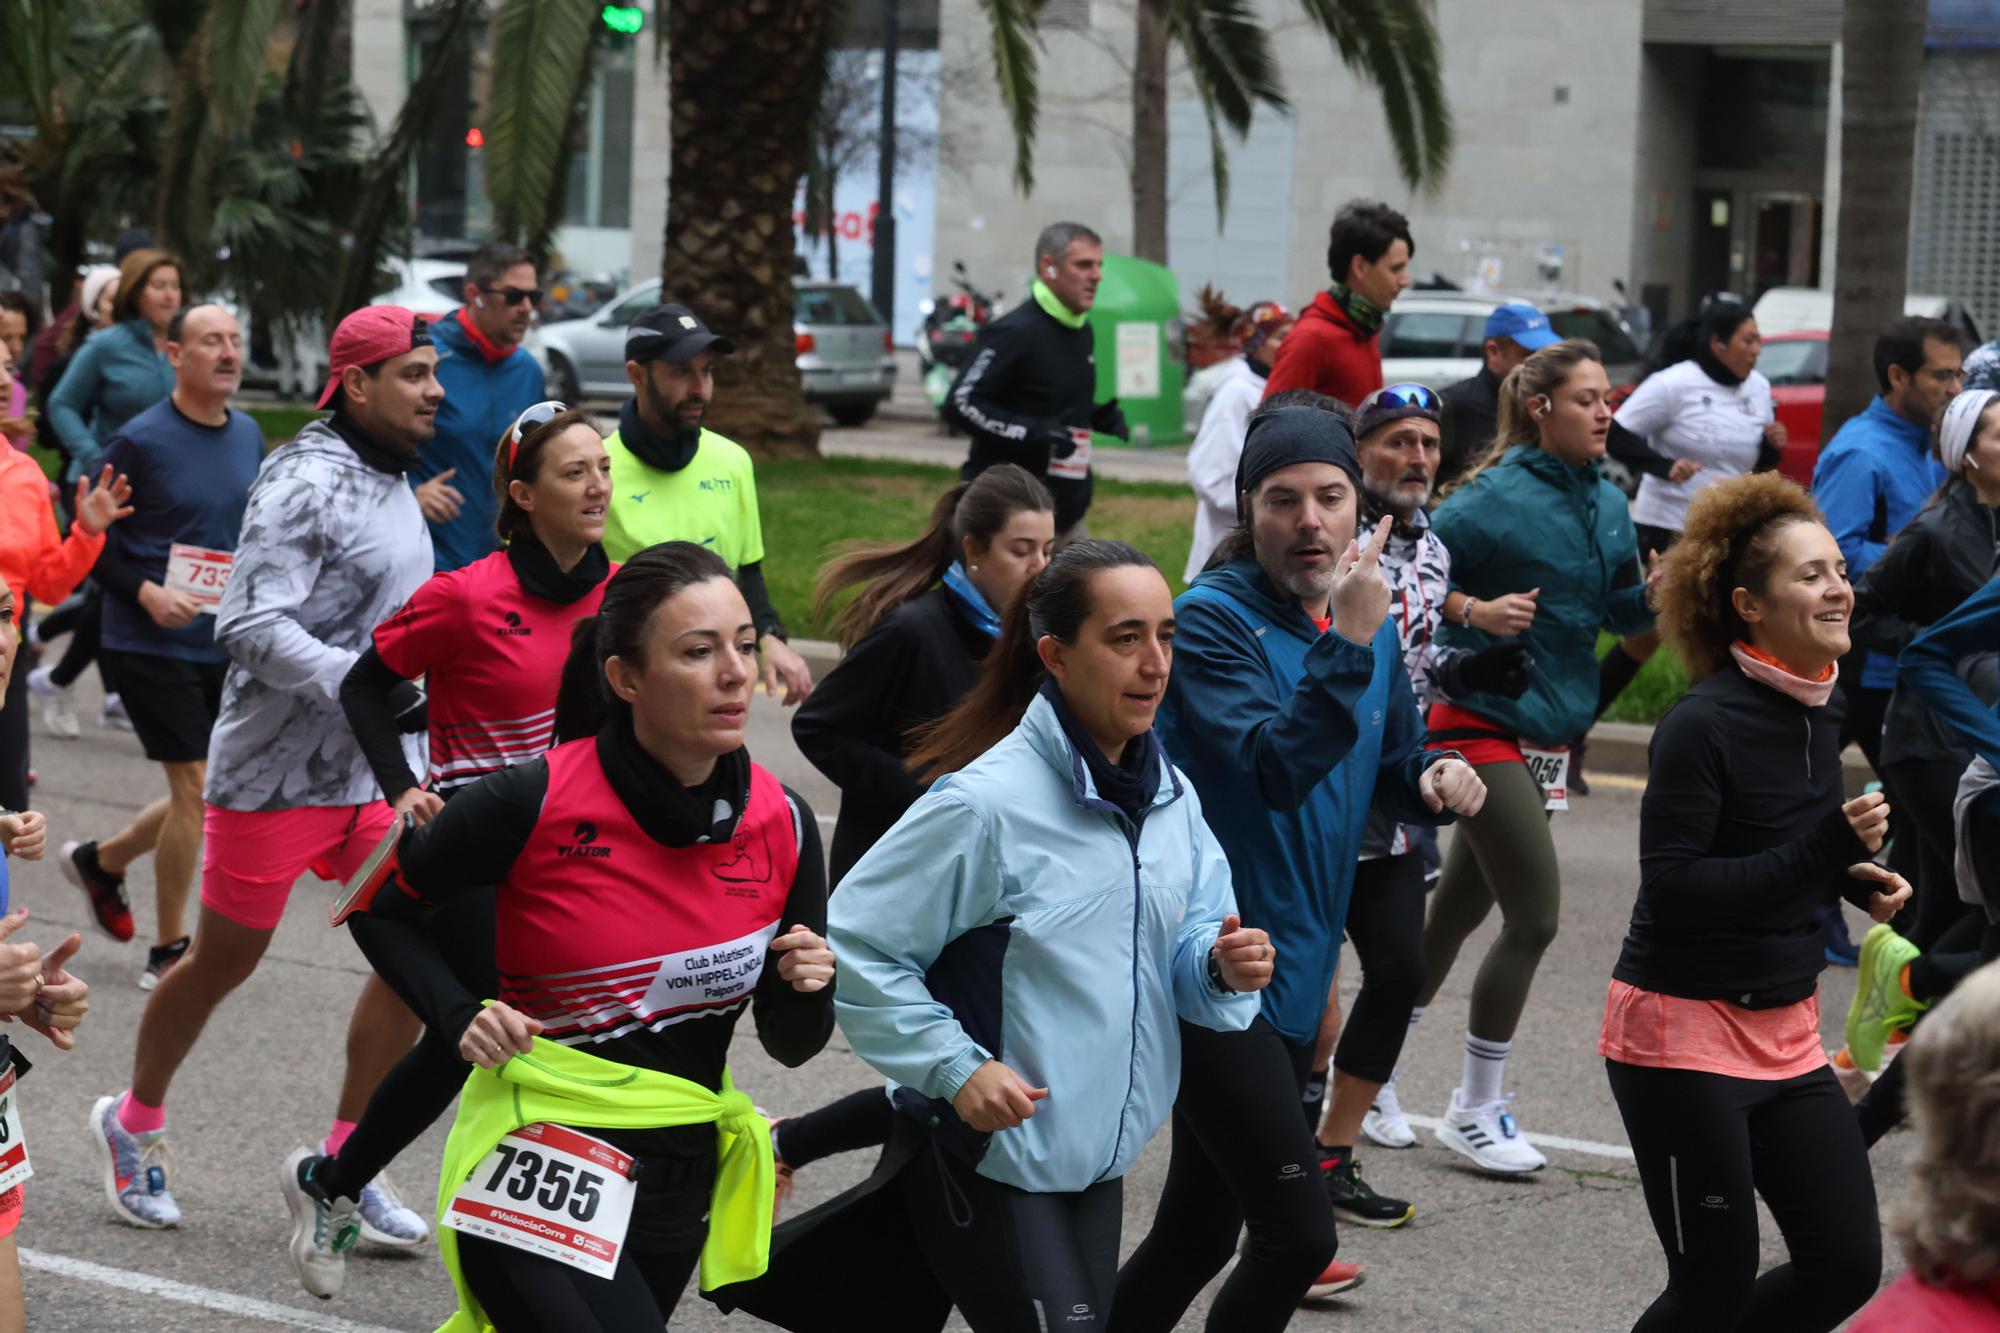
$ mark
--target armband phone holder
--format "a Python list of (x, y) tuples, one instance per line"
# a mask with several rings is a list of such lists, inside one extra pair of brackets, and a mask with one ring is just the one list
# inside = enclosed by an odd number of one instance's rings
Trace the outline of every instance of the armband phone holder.
[(377, 846), (336, 895), (329, 907), (328, 918), (330, 926), (339, 926), (356, 912), (371, 912), (386, 886), (391, 886), (387, 891), (413, 898), (417, 897), (401, 879), (398, 852), (401, 840), (407, 831), (415, 827), (414, 817), (407, 813), (394, 821)]

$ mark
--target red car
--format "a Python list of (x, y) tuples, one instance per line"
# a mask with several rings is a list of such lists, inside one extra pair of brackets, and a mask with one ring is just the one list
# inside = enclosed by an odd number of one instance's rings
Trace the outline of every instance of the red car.
[(1828, 354), (1828, 334), (1822, 330), (1775, 335), (1765, 338), (1757, 368), (1771, 383), (1776, 418), (1786, 428), (1787, 440), (1779, 466), (1780, 473), (1809, 488), (1819, 452)]

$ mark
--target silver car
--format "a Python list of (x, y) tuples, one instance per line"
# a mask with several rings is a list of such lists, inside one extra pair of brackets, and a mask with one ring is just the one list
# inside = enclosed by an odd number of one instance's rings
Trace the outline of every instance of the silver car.
[[(887, 324), (868, 302), (849, 285), (799, 279), (795, 283), (795, 349), (806, 399), (824, 408), (842, 425), (861, 425), (892, 392), (896, 366)], [(625, 373), (624, 338), (631, 320), (660, 301), (661, 284), (656, 280), (628, 289), (596, 312), (580, 318), (542, 324), (530, 332), (525, 344), (542, 368), (549, 395), (567, 402), (606, 397), (622, 398), (631, 392)]]

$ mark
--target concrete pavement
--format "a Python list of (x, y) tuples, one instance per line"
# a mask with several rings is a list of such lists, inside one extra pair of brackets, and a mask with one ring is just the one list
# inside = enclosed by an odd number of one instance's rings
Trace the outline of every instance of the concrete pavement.
[[(111, 1220), (100, 1196), (98, 1159), (84, 1131), (91, 1100), (125, 1086), (143, 994), (133, 986), (146, 941), (120, 946), (91, 933), (75, 967), (94, 984), (93, 1009), (77, 1052), (59, 1056), (34, 1033), (14, 1032), (38, 1067), (23, 1084), (26, 1131), (36, 1169), (21, 1231), (32, 1330), (417, 1330), (435, 1328), (451, 1305), (433, 1247), (408, 1256), (364, 1252), (350, 1264), (347, 1294), (324, 1304), (300, 1293), (283, 1254), (288, 1228), (276, 1184), (278, 1164), (290, 1147), (324, 1133), (340, 1077), (346, 1018), (365, 966), (347, 938), (322, 924), (328, 887), (308, 878), (299, 887), (262, 969), (217, 1015), (177, 1081), (168, 1106), (176, 1157), (173, 1185), (188, 1218), (177, 1232), (141, 1233)], [(1660, 1287), (1664, 1272), (1594, 1045), (1604, 988), (1628, 916), (1635, 875), (1637, 783), (1611, 775), (1555, 825), (1567, 880), (1560, 935), (1548, 954), (1517, 1043), (1509, 1081), (1524, 1130), (1557, 1138), (1549, 1170), (1525, 1180), (1486, 1180), (1431, 1142), (1405, 1153), (1363, 1149), (1369, 1180), (1418, 1204), (1417, 1220), (1395, 1233), (1343, 1230), (1342, 1255), (1368, 1264), (1370, 1280), (1348, 1297), (1299, 1314), (1297, 1330), (1606, 1330), (1627, 1327)], [(107, 834), (164, 786), (131, 736), (98, 730), (93, 676), (83, 686), (84, 739), (60, 744), (35, 729), (36, 805), (50, 817), (52, 843)], [(1440, 1114), (1457, 1077), (1465, 1000), (1476, 960), (1496, 926), (1486, 925), (1405, 1052), (1404, 1104), (1418, 1114)], [(836, 1036), (826, 1053), (799, 1071), (785, 1070), (763, 1056), (746, 1021), (734, 1051), (738, 1082), (774, 1114), (796, 1113), (876, 1080)], [(760, 699), (752, 715), (752, 753), (805, 796), (830, 830), (838, 795), (796, 755), (781, 708)], [(28, 934), (47, 945), (89, 921), (83, 902), (49, 863), (14, 863), (14, 898), (34, 911)], [(1163, 1130), (1127, 1180), (1124, 1246), (1143, 1237), (1160, 1190), (1169, 1141)], [(420, 1206), (432, 1197), (445, 1134), (436, 1126), (395, 1169), (405, 1196)], [(859, 1179), (870, 1164), (858, 1155), (801, 1172), (795, 1206), (804, 1207)], [(1908, 1137), (1894, 1136), (1875, 1152), (1878, 1192), (1892, 1200), (1904, 1188)], [(696, 1331), (762, 1327), (742, 1316), (727, 1320), (690, 1294), (672, 1326)], [(1823, 980), (1823, 1029), (1836, 1043), (1853, 973), (1834, 971)], [(130, 881), (143, 936), (152, 915), (151, 865), (141, 861)], [(1780, 1262), (1783, 1248), (1767, 1213), (1762, 1226), (1765, 1263)], [(866, 1329), (860, 1313), (833, 1311), (829, 1329)], [(885, 1281), (910, 1257), (885, 1254)], [(1201, 1328), (1199, 1308), (1182, 1326)]]

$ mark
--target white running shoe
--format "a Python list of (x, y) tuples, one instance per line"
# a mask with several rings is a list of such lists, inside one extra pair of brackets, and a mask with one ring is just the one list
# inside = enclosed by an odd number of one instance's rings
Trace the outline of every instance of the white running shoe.
[(1396, 1089), (1396, 1078), (1393, 1074), (1391, 1079), (1380, 1088), (1363, 1120), (1362, 1131), (1371, 1141), (1385, 1148), (1404, 1149), (1416, 1147), (1417, 1136), (1401, 1107)]
[(105, 729), (132, 732), (134, 727), (118, 693), (109, 693), (104, 698), (100, 725)]
[(1438, 1142), (1467, 1158), (1483, 1170), (1497, 1174), (1522, 1174), (1546, 1167), (1546, 1158), (1522, 1137), (1514, 1118), (1507, 1109), (1512, 1100), (1512, 1094), (1471, 1108), (1461, 1104), (1461, 1090), (1455, 1089), (1443, 1123), (1433, 1134)]
[(27, 683), (31, 696), (42, 702), (42, 715), (45, 728), (53, 738), (72, 740), (80, 738), (80, 723), (74, 710), (70, 689), (55, 685), (50, 677), (52, 667), (37, 667), (29, 673)]
[(105, 1154), (103, 1185), (107, 1201), (119, 1219), (142, 1229), (175, 1228), (181, 1219), (181, 1211), (166, 1187), (168, 1160), (164, 1130), (137, 1136), (124, 1129), (117, 1116), (118, 1094), (97, 1099), (89, 1116), (93, 1140)]
[(340, 1294), (343, 1288), (346, 1257), (357, 1239), (356, 1200), (343, 1197), (324, 1199), (306, 1184), (312, 1172), (325, 1159), (303, 1145), (289, 1153), (281, 1168), (281, 1187), (294, 1227), (287, 1254), (306, 1293), (325, 1300)]
[(406, 1206), (385, 1172), (363, 1187), (358, 1208), (361, 1238), (377, 1245), (403, 1249), (419, 1247), (431, 1238), (430, 1228), (423, 1216)]

